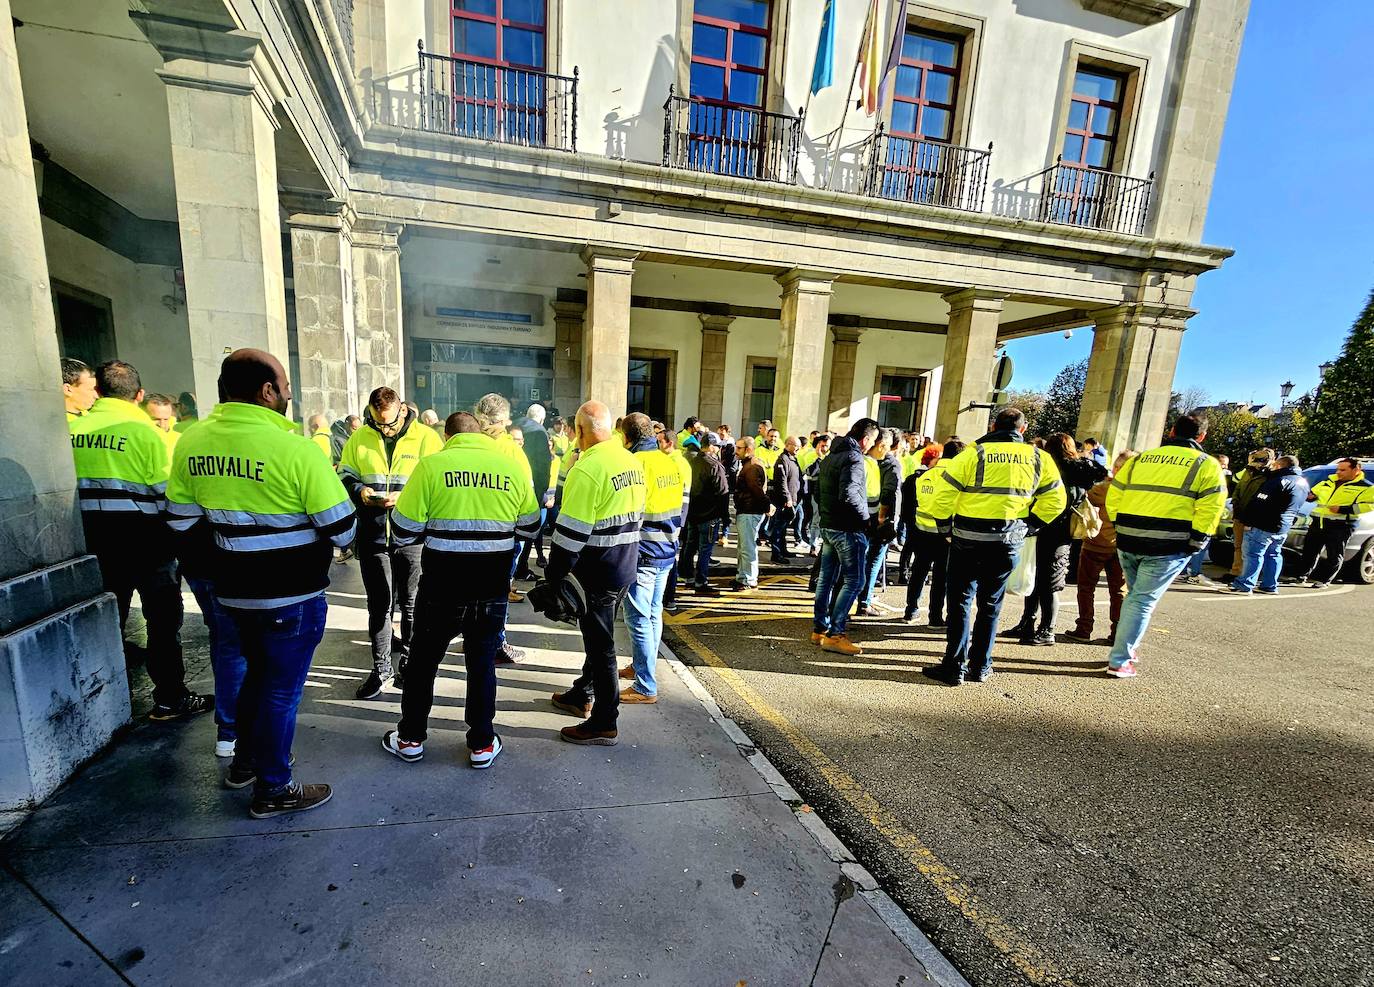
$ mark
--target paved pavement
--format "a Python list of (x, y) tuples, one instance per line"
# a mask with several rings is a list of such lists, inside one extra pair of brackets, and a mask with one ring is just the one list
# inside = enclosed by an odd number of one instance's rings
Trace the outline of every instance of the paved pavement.
[[(1049, 649), (998, 642), (992, 682), (949, 690), (918, 675), (942, 655), (943, 634), (887, 619), (861, 619), (851, 629), (866, 653), (853, 659), (822, 652), (806, 640), (810, 602), (804, 578), (767, 565), (760, 590), (697, 609), (688, 606), (669, 623), (669, 642), (719, 702), (976, 987), (1032, 984), (1121, 985), (1374, 985), (1374, 775), (1374, 587), (1339, 586), (1323, 591), (1285, 589), (1278, 598), (1233, 599), (1192, 587), (1175, 587), (1161, 605), (1143, 650), (1141, 678), (1122, 682), (1101, 675), (1106, 648), (1062, 643)], [(1060, 629), (1069, 626), (1074, 604), (1065, 593)], [(882, 598), (899, 608), (905, 588), (893, 587)]]
[[(575, 631), (548, 626), (521, 604), (513, 609), (511, 639), (531, 651), (526, 662), (501, 674), (497, 724), (508, 748), (488, 773), (467, 769), (463, 744), (461, 659), (441, 670), (435, 721), (423, 763), (404, 765), (380, 750), (379, 738), (397, 719), (397, 695), (360, 703), (351, 695), (367, 659), (363, 602), (354, 566), (336, 569), (329, 629), (308, 683), (294, 746), (299, 779), (334, 783), (333, 802), (309, 814), (256, 823), (246, 816), (247, 793), (221, 789), (209, 718), (170, 727), (141, 723), (0, 843), (0, 984), (97, 987), (107, 984), (604, 984), (608, 983), (833, 985), (962, 984), (952, 970), (769, 767), (732, 726), (714, 719), (687, 681), (665, 670), (661, 703), (622, 711), (620, 746), (580, 748), (557, 740), (556, 728), (571, 722), (546, 702), (580, 664)], [(187, 642), (198, 685), (209, 688), (200, 620), (188, 616)]]

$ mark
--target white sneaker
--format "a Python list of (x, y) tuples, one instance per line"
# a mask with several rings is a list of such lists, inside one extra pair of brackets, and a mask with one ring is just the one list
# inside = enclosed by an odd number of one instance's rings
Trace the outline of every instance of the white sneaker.
[(1306, 587), (1315, 590), (1322, 590), (1328, 588), (1330, 584), (1326, 582), (1309, 582)]
[(477, 769), (488, 769), (502, 750), (502, 745), (499, 736), (494, 736), (492, 744), (482, 749), (469, 751), (469, 762), (471, 767)]
[(215, 746), (215, 756), (219, 758), (230, 758), (234, 757), (236, 749), (236, 740), (217, 740)]

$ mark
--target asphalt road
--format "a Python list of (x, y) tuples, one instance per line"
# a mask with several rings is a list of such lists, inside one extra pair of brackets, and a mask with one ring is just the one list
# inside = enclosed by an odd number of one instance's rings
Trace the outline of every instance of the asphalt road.
[[(1142, 648), (1141, 678), (1120, 682), (1102, 675), (1105, 647), (1067, 644), (1037, 649), (998, 641), (993, 680), (953, 690), (925, 681), (917, 670), (942, 654), (943, 634), (888, 619), (860, 619), (850, 630), (866, 652), (856, 659), (826, 653), (809, 643), (809, 598), (802, 578), (766, 568), (761, 589), (670, 618), (667, 641), (788, 778), (975, 987), (1033, 984), (1116, 985), (1374, 985), (1374, 587), (1340, 586), (1323, 591), (1285, 589), (1277, 598), (1236, 599), (1181, 585), (1168, 592)], [(1071, 626), (1074, 603), (1065, 593), (1059, 629)], [(893, 587), (882, 598), (899, 607), (905, 589)]]

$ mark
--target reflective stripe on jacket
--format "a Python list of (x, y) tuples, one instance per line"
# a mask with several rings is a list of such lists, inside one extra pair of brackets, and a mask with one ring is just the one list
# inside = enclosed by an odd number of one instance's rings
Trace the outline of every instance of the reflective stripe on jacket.
[(544, 577), (554, 583), (572, 570), (588, 589), (621, 589), (634, 580), (646, 498), (645, 476), (639, 460), (618, 439), (610, 438), (584, 450), (568, 473), (552, 540), (552, 551)]
[(1314, 521), (1352, 523), (1362, 514), (1374, 511), (1374, 486), (1360, 470), (1352, 480), (1343, 482), (1336, 480), (1334, 475), (1316, 484), (1311, 491), (1317, 503), (1311, 514)]
[(639, 543), (639, 564), (663, 568), (670, 567), (676, 556), (676, 547), (685, 511), (688, 484), (684, 481), (683, 466), (674, 456), (659, 449), (656, 440), (647, 438), (633, 454), (642, 466), (646, 491), (644, 511)]
[(1024, 442), (1018, 432), (992, 432), (946, 463), (938, 486), (925, 511), (939, 524), (948, 521), (951, 535), (962, 540), (1019, 545), (1029, 529), (1036, 529), (1056, 519), (1068, 501), (1054, 460), (1041, 450)]
[(68, 426), (77, 482), (77, 495), (89, 550), (100, 555), (128, 550), (127, 564), (165, 564), (173, 558), (173, 546), (162, 518), (171, 453), (164, 434), (141, 407), (127, 400), (100, 397), (87, 413), (72, 420)]
[(1158, 556), (1196, 552), (1216, 531), (1225, 507), (1227, 490), (1219, 463), (1191, 440), (1169, 439), (1161, 447), (1141, 453), (1129, 459), (1113, 477), (1106, 502), (1107, 515), (1115, 524), (1118, 549), (1127, 553)]
[(357, 553), (364, 555), (384, 550), (391, 543), (390, 510), (365, 503), (361, 497), (362, 488), (369, 487), (376, 493), (398, 492), (403, 490), (417, 465), (425, 457), (438, 452), (444, 445), (434, 431), (413, 418), (407, 418), (400, 434), (396, 437), (388, 458), (385, 438), (372, 424), (365, 424), (351, 435), (344, 445), (338, 463), (339, 476), (358, 509)]
[(419, 461), (392, 512), (392, 536), (397, 545), (423, 543), (422, 580), (439, 580), (446, 599), (469, 601), (502, 600), (510, 590), (511, 557), (517, 548), (517, 539), (533, 540), (540, 528), (540, 506), (528, 478), (512, 458), (498, 450), (495, 441), (483, 433), (462, 433), (452, 436), (442, 450)]
[(203, 535), (212, 536), (205, 572), (224, 606), (247, 609), (270, 609), (309, 599), (326, 589), (334, 546), (345, 547), (354, 539), (355, 510), (338, 476), (313, 443), (295, 430), (294, 424), (271, 408), (234, 402), (219, 405), (211, 416), (183, 435), (176, 452), (167, 489), (167, 523), (185, 542), (194, 546)]

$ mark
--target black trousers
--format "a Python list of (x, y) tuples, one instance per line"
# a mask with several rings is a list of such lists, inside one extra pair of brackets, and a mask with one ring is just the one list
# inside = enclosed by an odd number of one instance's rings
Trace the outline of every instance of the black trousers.
[[(991, 651), (1008, 580), (1017, 563), (1018, 547), (1001, 543), (955, 540), (950, 547), (947, 582), (948, 608), (946, 650), (943, 666), (947, 674), (962, 674), (966, 671), (977, 678), (985, 676), (991, 671), (992, 661)], [(975, 597), (978, 613), (970, 626)]]
[(593, 730), (616, 730), (619, 701), (618, 663), (614, 635), (619, 610), (629, 587), (593, 590), (587, 587), (587, 611), (579, 622), (584, 644), (585, 659), (582, 670), (569, 691), (573, 699), (581, 698), (584, 703), (589, 694), (594, 700), (593, 711), (586, 724)]
[(903, 554), (911, 550), (911, 566), (908, 578), (905, 609), (912, 614), (918, 609), (919, 597), (929, 575), (930, 587), (927, 607), (929, 620), (939, 623), (943, 620), (946, 600), (946, 576), (949, 553), (949, 542), (945, 536), (937, 533), (915, 530), (908, 537)]
[(175, 560), (146, 564), (139, 559), (137, 549), (114, 550), (112, 546), (90, 546), (99, 561), (105, 586), (116, 597), (121, 631), (126, 627), (133, 592), (138, 592), (147, 629), (146, 670), (153, 684), (154, 703), (175, 707), (187, 694), (180, 632), (184, 614), (179, 575)]
[(395, 609), (401, 612), (401, 628), (395, 656), (403, 665), (409, 652), (421, 571), (421, 544), (402, 547), (392, 546), (383, 551), (359, 556), (360, 572), (366, 593), (369, 614), (368, 629), (371, 645), (374, 671), (382, 678), (389, 678), (393, 671), (393, 641), (392, 616)]
[(466, 675), (465, 720), (469, 727), (466, 739), (469, 750), (478, 750), (490, 745), (493, 739), (497, 684), (495, 658), (506, 622), (508, 603), (506, 599), (455, 603), (441, 586), (426, 585), (420, 590), (414, 638), (406, 665), (398, 733), (403, 740), (422, 742), (427, 738), (427, 723), (433, 704), (437, 671), (454, 637), (462, 635)]
[[(1302, 557), (1302, 570), (1305, 576), (1316, 582), (1330, 582), (1335, 578), (1343, 564), (1344, 552), (1355, 530), (1355, 524), (1323, 521), (1309, 527), (1304, 538)], [(1325, 557), (1320, 563), (1317, 558), (1325, 549)]]
[(1035, 582), (1032, 593), (1025, 598), (1023, 613), (1017, 626), (1022, 629), (1023, 636), (1030, 636), (1039, 631), (1049, 631), (1053, 634), (1058, 612), (1058, 593), (1066, 587), (1071, 557), (1071, 542), (1061, 542), (1042, 534), (1035, 537), (1033, 541), (1036, 553), (1036, 565)]

